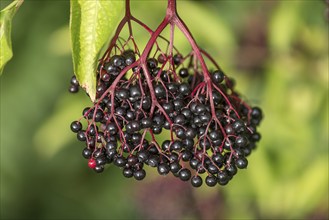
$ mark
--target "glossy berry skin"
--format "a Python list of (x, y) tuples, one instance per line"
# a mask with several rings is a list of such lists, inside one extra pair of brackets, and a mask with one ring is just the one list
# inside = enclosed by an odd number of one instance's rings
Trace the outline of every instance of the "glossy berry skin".
[(220, 84), (224, 79), (224, 73), (220, 70), (216, 70), (215, 72), (214, 70), (212, 77), (214, 82), (218, 84)]
[(217, 184), (217, 180), (216, 177), (212, 176), (207, 176), (205, 180), (206, 185), (211, 186), (209, 187), (213, 187)]
[(183, 78), (184, 78), (188, 77), (189, 73), (188, 74), (188, 69), (186, 68), (181, 68), (179, 71), (179, 75)]
[(135, 179), (139, 181), (144, 179), (146, 175), (146, 173), (144, 169), (138, 169), (140, 170), (136, 170), (133, 174)]
[(199, 176), (193, 176), (191, 179), (191, 183), (193, 187), (200, 187), (202, 185), (203, 181), (201, 177)]
[(170, 168), (166, 163), (162, 163), (158, 165), (157, 169), (159, 174), (162, 175), (167, 175), (169, 173), (170, 169)]
[(73, 121), (75, 122), (72, 122), (70, 127), (73, 132), (75, 133), (79, 132), (82, 128), (82, 124), (78, 121)]
[(245, 157), (241, 157), (237, 159), (235, 163), (236, 165), (239, 169), (243, 169), (247, 168), (248, 164), (248, 161)]
[(123, 176), (127, 178), (130, 178), (134, 176), (134, 173), (132, 169), (128, 168), (124, 168), (123, 171)]
[(188, 181), (191, 177), (191, 171), (189, 170), (190, 169), (184, 168), (180, 170), (179, 173), (179, 178), (183, 181)]
[(90, 160), (89, 158), (88, 165), (91, 169), (94, 169), (96, 166), (97, 165), (95, 159), (91, 158)]

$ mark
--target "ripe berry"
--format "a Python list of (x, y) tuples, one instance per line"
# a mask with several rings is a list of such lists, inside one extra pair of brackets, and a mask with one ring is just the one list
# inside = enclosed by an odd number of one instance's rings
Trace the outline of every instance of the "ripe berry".
[(202, 185), (203, 181), (201, 177), (199, 176), (193, 176), (191, 179), (191, 183), (193, 187), (200, 187)]
[(127, 178), (131, 178), (134, 174), (133, 170), (130, 168), (124, 168), (123, 171), (123, 176)]
[(72, 131), (76, 133), (82, 129), (82, 124), (78, 121), (74, 121), (72, 122), (70, 127)]
[(162, 175), (167, 175), (169, 173), (170, 169), (171, 168), (167, 165), (169, 164), (163, 163), (162, 163), (158, 165), (157, 169), (159, 174)]
[(100, 165), (99, 166), (95, 166), (94, 169), (94, 170), (96, 173), (100, 173), (104, 171), (104, 166)]
[(248, 160), (244, 157), (239, 157), (235, 162), (236, 166), (240, 169), (243, 169), (247, 167), (248, 165)]
[(188, 181), (190, 179), (191, 175), (191, 171), (189, 170), (190, 169), (184, 168), (180, 170), (179, 173), (179, 178), (183, 181)]
[(144, 179), (146, 175), (146, 173), (144, 169), (141, 169), (134, 171), (133, 176), (134, 174), (134, 178), (139, 181)]
[(206, 184), (211, 187), (213, 187), (217, 184), (217, 180), (215, 176), (207, 176), (205, 180)]
[(184, 78), (185, 78), (189, 75), (188, 70), (187, 68), (181, 68), (179, 71), (179, 75)]
[(220, 70), (216, 70), (215, 72), (214, 70), (212, 77), (213, 81), (217, 84), (220, 84), (224, 79), (224, 73)]

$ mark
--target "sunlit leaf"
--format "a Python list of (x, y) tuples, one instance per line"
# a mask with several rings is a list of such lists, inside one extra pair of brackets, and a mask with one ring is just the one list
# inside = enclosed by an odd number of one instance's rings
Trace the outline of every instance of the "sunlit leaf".
[(71, 39), (73, 55), (74, 71), (80, 84), (86, 91), (89, 95), (92, 101), (95, 99), (96, 89), (96, 66), (100, 51), (113, 32), (120, 17), (122, 9), (123, 9), (124, 1), (106, 0), (108, 1), (98, 0), (89, 1), (83, 0), (71, 0), (71, 13), (70, 21)]
[(16, 0), (13, 2), (5, 8), (0, 12), (0, 48), (1, 46), (0, 54), (0, 76), (2, 73), (5, 65), (12, 57), (13, 56), (11, 39), (11, 27), (12, 19), (14, 16), (16, 12), (23, 2), (25, 0)]

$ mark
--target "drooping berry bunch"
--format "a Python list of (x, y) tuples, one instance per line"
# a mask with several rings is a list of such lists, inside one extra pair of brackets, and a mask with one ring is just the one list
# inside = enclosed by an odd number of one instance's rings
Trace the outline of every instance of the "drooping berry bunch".
[[(226, 185), (239, 170), (246, 168), (248, 164), (247, 157), (255, 147), (261, 136), (257, 131), (257, 127), (262, 119), (262, 110), (257, 107), (251, 107), (241, 99), (240, 95), (234, 89), (234, 80), (228, 77), (219, 67), (209, 54), (199, 48), (182, 20), (177, 16), (175, 0), (168, 0), (167, 15), (158, 28), (154, 31), (131, 15), (128, 1), (126, 1), (126, 15), (120, 23), (108, 49), (100, 61), (97, 73), (98, 82), (97, 87), (97, 98), (92, 107), (88, 107), (84, 109), (80, 120), (72, 122), (71, 130), (77, 133), (78, 140), (87, 143), (82, 153), (88, 161), (88, 166), (98, 172), (102, 172), (106, 164), (113, 164), (121, 168), (125, 177), (133, 177), (138, 180), (142, 180), (146, 174), (144, 165), (156, 168), (160, 175), (166, 175), (172, 173), (183, 181), (190, 181), (194, 187), (200, 187), (204, 180), (207, 186)], [(151, 36), (143, 51), (138, 48), (132, 33), (132, 21), (144, 28)], [(175, 27), (179, 28), (186, 37), (192, 48), (188, 54), (181, 54), (173, 44)], [(168, 39), (160, 35), (168, 25), (170, 29), (170, 35)], [(126, 26), (129, 30), (129, 35), (126, 39), (121, 36), (122, 29)], [(206, 65), (205, 58), (209, 61), (210, 68)]]

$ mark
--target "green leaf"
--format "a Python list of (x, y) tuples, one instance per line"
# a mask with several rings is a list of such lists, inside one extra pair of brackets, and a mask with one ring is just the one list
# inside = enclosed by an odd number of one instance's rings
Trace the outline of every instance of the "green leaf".
[(124, 5), (124, 1), (110, 0), (105, 1), (101, 0), (85, 1), (87, 0), (71, 0), (71, 13), (70, 22), (71, 40), (73, 55), (74, 72), (80, 84), (86, 91), (93, 102), (95, 100), (96, 92), (96, 69), (97, 63), (101, 49), (108, 41), (110, 36), (113, 32), (120, 17)]
[(9, 5), (0, 12), (0, 48), (1, 46), (0, 54), (0, 75), (2, 75), (3, 70), (6, 63), (11, 59), (13, 55), (12, 51), (11, 34), (11, 25), (12, 19), (16, 12), (23, 2), (25, 0), (15, 0)]

